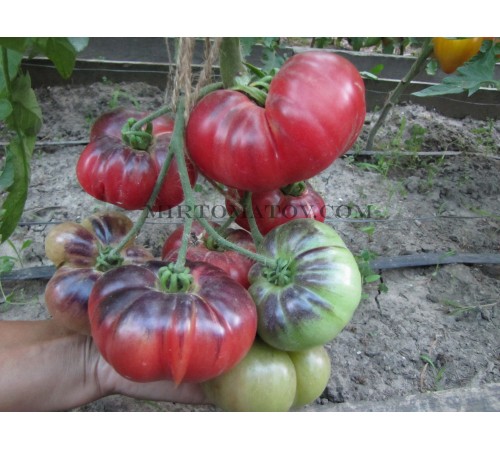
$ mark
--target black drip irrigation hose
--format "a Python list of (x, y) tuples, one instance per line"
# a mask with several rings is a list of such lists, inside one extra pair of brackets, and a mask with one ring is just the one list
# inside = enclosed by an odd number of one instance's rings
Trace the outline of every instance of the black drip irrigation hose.
[[(370, 261), (370, 267), (374, 270), (391, 270), (416, 267), (435, 266), (450, 264), (483, 265), (486, 264), (500, 264), (500, 254), (483, 254), (461, 253), (454, 254), (440, 253), (420, 253), (407, 255), (387, 257), (378, 257)], [(10, 282), (36, 280), (46, 280), (50, 279), (56, 270), (55, 266), (39, 266), (14, 270), (8, 273), (0, 275), (0, 282)]]

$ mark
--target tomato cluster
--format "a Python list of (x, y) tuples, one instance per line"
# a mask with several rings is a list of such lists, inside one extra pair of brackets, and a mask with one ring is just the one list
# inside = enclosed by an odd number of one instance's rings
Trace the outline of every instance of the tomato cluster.
[(242, 93), (226, 88), (207, 95), (196, 104), (185, 127), (186, 153), (176, 151), (156, 199), (151, 197), (159, 172), (178, 136), (172, 119), (162, 115), (141, 128), (144, 113), (117, 109), (99, 118), (92, 127), (90, 141), (77, 163), (76, 174), (84, 190), (98, 199), (126, 209), (166, 210), (182, 202), (199, 171), (215, 184), (223, 185), (227, 209), (240, 228), (212, 223), (200, 217), (175, 230), (165, 239), (160, 260), (135, 242), (131, 221), (120, 213), (109, 212), (93, 215), (80, 224), (66, 223), (54, 228), (46, 238), (46, 254), (58, 268), (46, 289), (46, 304), (53, 317), (78, 332), (90, 333), (103, 357), (124, 377), (141, 382), (165, 379), (203, 383), (207, 397), (222, 409), (240, 411), (287, 411), (315, 400), (325, 388), (331, 374), (331, 362), (324, 345), (333, 339), (351, 319), (361, 298), (361, 278), (355, 259), (338, 234), (324, 222), (325, 202), (307, 180), (317, 175), (351, 147), (361, 130), (365, 115), (364, 85), (357, 69), (340, 55), (320, 51), (299, 54), (289, 59), (269, 84), (265, 105), (259, 105)]

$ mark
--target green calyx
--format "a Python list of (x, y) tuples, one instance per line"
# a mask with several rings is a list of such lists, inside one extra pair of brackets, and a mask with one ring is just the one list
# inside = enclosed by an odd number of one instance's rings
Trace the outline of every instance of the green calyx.
[(237, 85), (231, 89), (241, 92), (245, 94), (259, 105), (264, 107), (267, 97), (267, 92), (259, 88), (254, 86), (244, 85)]
[(300, 182), (293, 183), (285, 186), (280, 189), (283, 193), (283, 194), (296, 197), (300, 197), (307, 189), (307, 185), (304, 181), (300, 181)]
[(205, 247), (210, 250), (215, 251), (222, 251), (224, 250), (218, 243), (213, 236), (209, 236), (205, 239), (204, 243)]
[(187, 292), (190, 288), (193, 282), (193, 278), (188, 268), (184, 267), (180, 270), (175, 267), (175, 263), (171, 263), (160, 269), (158, 275), (160, 283), (160, 288), (165, 292), (172, 293)]
[(275, 265), (271, 267), (269, 266), (265, 267), (262, 272), (264, 277), (272, 284), (278, 286), (283, 287), (291, 283), (293, 279), (293, 272), (290, 266), (292, 261), (288, 259), (282, 258), (278, 258)]
[(124, 259), (121, 255), (116, 253), (112, 247), (107, 247), (100, 249), (99, 254), (96, 259), (95, 267), (98, 271), (105, 272), (113, 268), (120, 267), (123, 263)]
[(138, 121), (133, 118), (129, 118), (125, 124), (122, 129), (122, 138), (125, 143), (131, 147), (136, 150), (147, 150), (151, 143), (153, 138), (152, 131), (152, 122), (148, 122), (145, 129), (136, 130), (134, 126)]

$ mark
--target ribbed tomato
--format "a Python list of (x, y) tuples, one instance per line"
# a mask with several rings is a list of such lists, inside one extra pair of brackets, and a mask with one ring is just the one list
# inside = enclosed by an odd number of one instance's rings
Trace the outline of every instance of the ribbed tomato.
[(366, 111), (364, 83), (357, 69), (345, 58), (337, 54), (324, 51), (311, 51), (295, 55), (288, 59), (271, 82), (264, 107), (260, 106), (241, 92), (230, 90), (215, 91), (202, 99), (192, 111), (186, 128), (186, 145), (192, 160), (204, 175), (227, 186), (247, 191), (257, 192), (268, 191), (315, 176), (348, 150), (357, 138), (363, 125)]
[[(88, 317), (88, 299), (92, 288), (95, 283), (102, 275), (105, 269), (98, 264), (101, 250), (107, 247), (118, 244), (126, 235), (133, 225), (132, 221), (121, 213), (115, 212), (101, 212), (84, 219), (81, 224), (70, 222), (60, 224), (51, 229), (45, 240), (46, 255), (58, 268), (47, 284), (45, 291), (45, 301), (47, 308), (54, 319), (69, 329), (85, 334), (90, 334), (90, 325)], [(154, 258), (152, 254), (142, 246), (136, 245), (133, 238), (119, 254), (123, 264), (139, 264)]]
[(233, 367), (246, 355), (255, 338), (257, 318), (255, 305), (246, 290), (219, 268), (202, 262), (187, 262), (186, 266), (193, 281), (187, 290), (182, 292), (169, 292), (164, 288), (162, 271), (171, 263), (160, 261), (152, 261), (140, 266), (123, 266), (106, 272), (95, 284), (89, 299), (89, 314), (93, 338), (103, 357), (123, 376), (136, 381), (150, 381), (171, 378), (175, 383), (204, 381), (216, 377)]

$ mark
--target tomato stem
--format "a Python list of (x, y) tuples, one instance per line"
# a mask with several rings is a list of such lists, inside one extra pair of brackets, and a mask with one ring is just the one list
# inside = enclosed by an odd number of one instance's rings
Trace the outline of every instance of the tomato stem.
[(263, 239), (263, 236), (259, 229), (255, 219), (255, 215), (253, 214), (252, 201), (252, 193), (248, 191), (244, 194), (243, 201), (243, 205), (247, 218), (252, 236), (256, 246), (260, 245)]
[(237, 79), (246, 73), (246, 69), (242, 62), (242, 59), (240, 45), (240, 41), (238, 37), (224, 37), (221, 42), (220, 51), (220, 70), (223, 84), (225, 88), (231, 88), (237, 84)]
[(6, 90), (10, 97), (11, 93), (12, 95), (12, 84), (8, 68), (9, 68), (8, 61), (8, 55), (7, 50), (6, 48), (2, 46), (1, 48), (2, 58), (2, 67)]
[(129, 129), (132, 131), (140, 131), (143, 127), (157, 118), (170, 112), (171, 112), (171, 106), (169, 106), (165, 105), (152, 113), (134, 123), (132, 127)]
[(391, 91), (386, 100), (376, 122), (370, 131), (365, 148), (367, 150), (372, 150), (375, 137), (378, 131), (383, 124), (392, 106), (397, 104), (401, 95), (409, 84), (421, 70), (424, 66), (428, 58), (431, 54), (433, 50), (432, 38), (425, 38), (419, 55), (405, 76), (401, 80), (393, 91)]
[(251, 251), (244, 248), (227, 240), (221, 236), (217, 232), (203, 216), (199, 216), (196, 218), (201, 225), (202, 225), (210, 236), (221, 246), (228, 249), (233, 250), (259, 263), (268, 267), (275, 267), (277, 263), (277, 260), (265, 256)]
[[(185, 159), (185, 141), (184, 137), (185, 123), (184, 115), (185, 107), (184, 97), (180, 96), (176, 112), (174, 129), (171, 141), (170, 146), (175, 156), (178, 168), (182, 188), (186, 205), (190, 206), (195, 211), (194, 196), (190, 181)], [(181, 243), (175, 265), (176, 271), (181, 271), (185, 265), (187, 252), (192, 225), (194, 219), (192, 214), (186, 215)]]
[(306, 191), (307, 187), (306, 183), (304, 181), (300, 181), (300, 182), (293, 183), (285, 186), (280, 189), (283, 193), (283, 194), (296, 197), (300, 197)]

